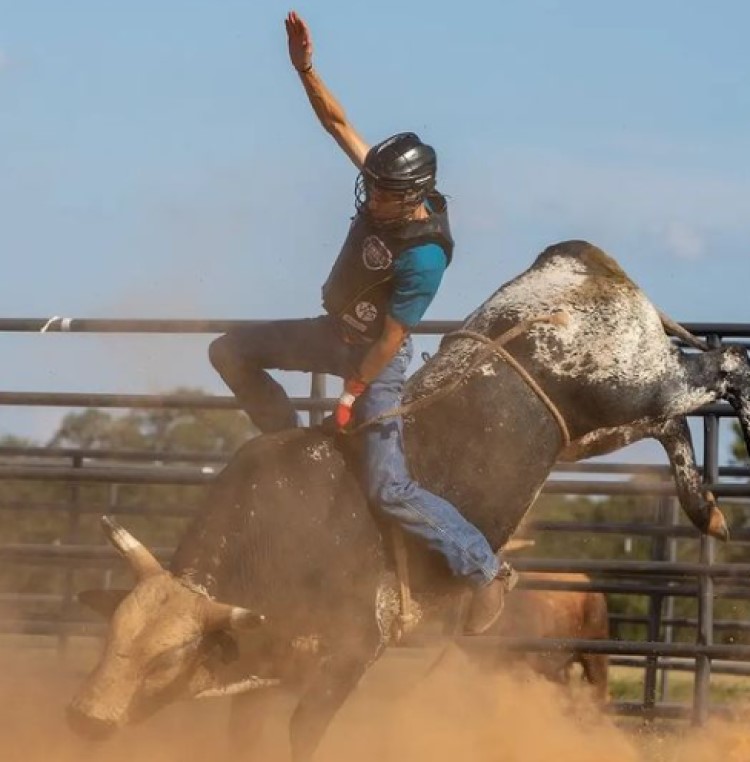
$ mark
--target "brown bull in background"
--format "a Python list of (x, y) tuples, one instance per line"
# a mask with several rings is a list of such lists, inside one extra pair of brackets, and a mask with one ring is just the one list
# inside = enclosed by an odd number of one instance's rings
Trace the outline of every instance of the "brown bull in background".
[[(605, 594), (593, 591), (540, 590), (515, 590), (508, 598), (505, 610), (493, 634), (517, 638), (548, 638), (609, 639), (608, 609)], [(584, 677), (592, 687), (595, 698), (604, 704), (608, 698), (608, 655), (578, 652), (503, 652), (500, 659), (503, 664), (513, 663), (520, 660), (528, 664), (534, 671), (555, 682), (569, 684), (571, 677), (571, 666), (581, 664)], [(544, 574), (524, 573), (522, 579), (563, 582), (589, 582), (590, 578), (582, 574)]]

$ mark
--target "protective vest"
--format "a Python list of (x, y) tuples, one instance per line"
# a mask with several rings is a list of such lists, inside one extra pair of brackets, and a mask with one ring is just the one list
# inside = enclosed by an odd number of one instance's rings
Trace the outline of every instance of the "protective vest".
[(395, 228), (381, 228), (373, 224), (366, 215), (358, 214), (354, 217), (345, 242), (322, 289), (323, 306), (326, 311), (340, 320), (348, 338), (362, 342), (371, 342), (381, 335), (393, 290), (394, 269), (397, 258), (406, 250), (425, 243), (436, 243), (444, 250), (449, 265), (452, 257), (453, 241), (450, 231), (445, 197), (434, 192), (426, 199), (432, 212), (427, 219), (410, 221)]

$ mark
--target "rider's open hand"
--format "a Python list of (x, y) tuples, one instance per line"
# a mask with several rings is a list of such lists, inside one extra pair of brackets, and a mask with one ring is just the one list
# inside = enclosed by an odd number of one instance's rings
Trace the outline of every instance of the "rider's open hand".
[(288, 37), (288, 46), (290, 59), (294, 67), (299, 71), (305, 71), (310, 69), (312, 65), (312, 56), (313, 50), (311, 34), (307, 25), (303, 19), (294, 11), (290, 11), (285, 20), (285, 25)]

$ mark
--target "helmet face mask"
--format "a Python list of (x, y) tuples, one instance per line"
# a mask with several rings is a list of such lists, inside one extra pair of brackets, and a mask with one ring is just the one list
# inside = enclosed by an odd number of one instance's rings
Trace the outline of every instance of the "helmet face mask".
[(435, 188), (437, 163), (434, 148), (423, 143), (414, 133), (399, 133), (372, 147), (368, 153), (355, 186), (355, 205), (358, 212), (369, 215), (379, 225), (398, 224), (410, 219), (429, 193)]
[(393, 191), (385, 188), (381, 185), (367, 180), (364, 175), (360, 174), (357, 179), (355, 187), (355, 205), (357, 212), (369, 216), (374, 223), (382, 226), (389, 225), (397, 225), (410, 219), (423, 201), (426, 194), (422, 194), (414, 191)]

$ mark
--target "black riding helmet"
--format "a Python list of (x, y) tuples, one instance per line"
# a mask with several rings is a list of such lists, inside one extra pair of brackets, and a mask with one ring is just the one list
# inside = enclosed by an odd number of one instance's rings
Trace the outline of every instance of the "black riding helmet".
[(422, 142), (415, 133), (407, 132), (394, 135), (370, 148), (366, 156), (362, 171), (357, 179), (355, 190), (355, 204), (358, 212), (365, 211), (368, 198), (368, 189), (375, 187), (391, 193), (402, 195), (405, 208), (412, 208), (422, 202), (427, 195), (435, 188), (437, 165), (436, 153), (432, 147)]

